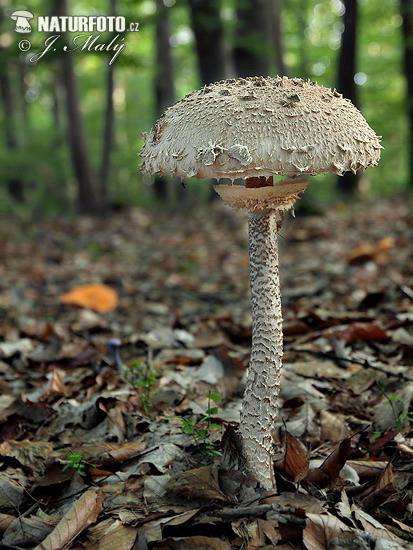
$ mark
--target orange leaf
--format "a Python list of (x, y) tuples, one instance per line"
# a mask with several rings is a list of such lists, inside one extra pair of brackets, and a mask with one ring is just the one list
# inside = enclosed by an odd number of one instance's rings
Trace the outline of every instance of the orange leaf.
[(352, 265), (356, 265), (364, 263), (370, 261), (375, 261), (378, 263), (380, 263), (381, 258), (388, 250), (394, 246), (394, 239), (390, 237), (384, 238), (374, 245), (369, 245), (363, 244), (356, 247), (351, 251), (347, 259), (348, 264)]
[(78, 306), (91, 309), (100, 313), (104, 313), (114, 310), (118, 304), (118, 297), (116, 292), (111, 288), (105, 285), (99, 284), (79, 285), (60, 297), (61, 302), (68, 304), (78, 305)]
[(307, 454), (301, 443), (291, 434), (287, 431), (285, 431), (285, 455), (281, 460), (275, 463), (275, 467), (295, 482), (304, 478), (307, 474), (309, 462), (308, 459)]
[(343, 340), (347, 343), (351, 343), (358, 340), (381, 340), (388, 339), (387, 333), (380, 327), (372, 323), (358, 322), (354, 322), (349, 325), (346, 329), (339, 333), (339, 338)]

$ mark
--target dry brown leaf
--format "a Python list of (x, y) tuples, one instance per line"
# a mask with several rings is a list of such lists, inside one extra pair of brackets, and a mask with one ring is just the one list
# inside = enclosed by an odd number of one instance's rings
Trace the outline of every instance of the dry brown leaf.
[(49, 391), (53, 392), (59, 395), (64, 395), (64, 397), (67, 393), (67, 390), (65, 384), (61, 375), (58, 369), (54, 368), (52, 374), (52, 379), (51, 379)]
[(87, 532), (87, 537), (88, 541), (87, 546), (87, 550), (129, 550), (134, 546), (137, 536), (138, 530), (123, 524), (122, 521), (116, 520), (112, 517), (99, 522), (95, 525), (90, 527)]
[(231, 528), (247, 545), (247, 549), (265, 548), (268, 540), (275, 545), (280, 540), (281, 536), (277, 527), (277, 523), (273, 521), (260, 519), (243, 519), (231, 522)]
[(6, 514), (0, 514), (0, 533), (3, 533), (14, 520), (16, 519), (15, 516), (10, 515)]
[(46, 460), (53, 450), (53, 444), (48, 442), (23, 440), (21, 441), (8, 440), (3, 442), (0, 446), (0, 455), (13, 457), (23, 465), (28, 467), (37, 472), (43, 471), (45, 467), (45, 462)]
[(381, 474), (374, 487), (374, 491), (382, 488), (386, 486), (390, 483), (395, 485), (396, 482), (395, 479), (391, 463), (389, 462)]
[(70, 291), (60, 296), (60, 301), (66, 304), (70, 304), (91, 309), (100, 313), (104, 313), (112, 311), (117, 307), (118, 299), (116, 291), (106, 285), (98, 284), (89, 284), (75, 287)]
[(403, 540), (388, 530), (381, 524), (371, 516), (367, 513), (359, 509), (357, 506), (353, 505), (352, 509), (354, 516), (362, 525), (364, 530), (374, 537), (374, 538), (383, 539), (401, 544), (403, 544)]
[(186, 471), (174, 477), (167, 485), (167, 490), (174, 495), (190, 499), (213, 500), (228, 500), (219, 487), (218, 478), (218, 473), (216, 467), (212, 466), (204, 466), (196, 469)]
[(232, 550), (232, 546), (227, 542), (221, 539), (202, 536), (193, 536), (189, 537), (176, 539), (172, 538), (168, 538), (154, 546), (152, 550)]
[(388, 334), (380, 327), (372, 323), (356, 322), (349, 324), (347, 328), (342, 331), (338, 334), (338, 338), (342, 339), (346, 344), (351, 343), (355, 341), (362, 340), (368, 341), (373, 340), (385, 340), (389, 338)]
[(389, 499), (391, 496), (396, 494), (396, 487), (394, 483), (390, 482), (384, 486), (371, 492), (365, 497), (361, 501), (364, 510), (370, 512), (374, 511), (375, 509)]
[(46, 538), (42, 543), (37, 546), (34, 550), (60, 550), (87, 527), (96, 521), (98, 516), (102, 509), (104, 492), (93, 489), (89, 489), (77, 500), (73, 506), (58, 523), (54, 529)]
[(140, 530), (144, 531), (145, 539), (147, 543), (154, 542), (158, 541), (162, 539), (162, 529), (167, 525), (181, 525), (185, 523), (190, 520), (193, 516), (199, 512), (197, 508), (196, 510), (190, 510), (176, 515), (172, 517), (162, 517), (148, 522), (141, 526)]
[(393, 247), (395, 242), (393, 237), (385, 237), (378, 242), (374, 245), (368, 245), (364, 244), (356, 247), (351, 251), (347, 258), (348, 265), (356, 265), (364, 263), (368, 261), (374, 260), (378, 263), (382, 263), (386, 258), (386, 254), (389, 249)]
[(306, 526), (303, 532), (303, 541), (307, 550), (328, 550), (330, 541), (340, 533), (351, 530), (341, 520), (329, 514), (315, 514), (307, 513), (307, 517)]
[(346, 463), (350, 466), (356, 471), (359, 476), (362, 483), (373, 479), (381, 475), (383, 471), (389, 463), (382, 461), (377, 461), (355, 460), (351, 460)]
[(281, 536), (277, 527), (277, 523), (272, 520), (257, 519), (259, 529), (272, 544), (276, 545), (279, 540), (280, 540)]
[(293, 436), (292, 434), (285, 430), (285, 455), (281, 460), (275, 463), (275, 467), (289, 478), (296, 482), (302, 479), (306, 476), (308, 470), (309, 460), (306, 451), (300, 441)]
[(390, 461), (381, 472), (375, 483), (367, 487), (367, 488), (359, 497), (365, 511), (371, 512), (386, 501), (390, 497), (396, 493), (396, 482)]
[(32, 547), (45, 539), (52, 530), (57, 521), (53, 522), (47, 522), (43, 521), (37, 517), (32, 517), (28, 518), (24, 517), (19, 517), (12, 522), (4, 534), (2, 541), (3, 545), (7, 548), (23, 548)]
[(11, 509), (15, 510), (22, 502), (24, 497), (24, 489), (27, 485), (28, 481), (22, 470), (17, 468), (7, 468), (7, 470), (0, 472), (0, 507), (4, 509)]
[(323, 410), (320, 413), (321, 439), (326, 441), (330, 441), (335, 443), (344, 439), (350, 436), (351, 434), (344, 421), (339, 415), (330, 413), (330, 412)]
[(71, 449), (80, 452), (85, 459), (97, 464), (100, 466), (107, 466), (119, 462), (123, 462), (138, 455), (145, 450), (147, 443), (145, 442), (130, 442), (125, 444), (107, 443), (88, 444), (74, 447)]
[(283, 492), (276, 496), (262, 499), (261, 503), (277, 503), (290, 508), (298, 508), (309, 513), (321, 514), (325, 512), (324, 505), (322, 501), (310, 495), (304, 494), (297, 492), (296, 493), (290, 492)]
[(326, 487), (334, 483), (339, 477), (340, 471), (344, 466), (351, 451), (351, 438), (346, 438), (340, 442), (329, 456), (324, 461), (319, 468), (309, 470), (305, 479), (310, 483), (319, 487), (322, 488)]

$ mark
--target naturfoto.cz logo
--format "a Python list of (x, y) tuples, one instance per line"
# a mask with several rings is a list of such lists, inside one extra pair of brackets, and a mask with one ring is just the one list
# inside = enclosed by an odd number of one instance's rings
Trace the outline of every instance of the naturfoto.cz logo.
[[(28, 56), (28, 63), (36, 63), (50, 51), (57, 51), (58, 42), (63, 42), (61, 48), (65, 52), (70, 52), (76, 50), (95, 52), (101, 51), (114, 52), (108, 64), (112, 64), (125, 47), (124, 38), (120, 33), (139, 31), (139, 22), (133, 22), (127, 24), (125, 17), (121, 16), (37, 16), (37, 31), (51, 34), (44, 42), (44, 48), (39, 52)], [(18, 10), (9, 15), (11, 19), (17, 21), (14, 30), (18, 33), (30, 33), (32, 30), (29, 21), (35, 17), (31, 12), (24, 10)], [(26, 52), (31, 49), (31, 41), (22, 39), (19, 43), (19, 50)], [(86, 33), (73, 36), (69, 44), (62, 40), (62, 33)], [(101, 40), (101, 33), (116, 33), (109, 42)], [(60, 33), (54, 35), (50, 33)]]

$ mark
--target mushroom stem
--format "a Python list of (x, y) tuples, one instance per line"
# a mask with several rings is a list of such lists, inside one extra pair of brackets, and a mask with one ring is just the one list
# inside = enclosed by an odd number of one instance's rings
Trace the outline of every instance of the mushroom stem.
[(249, 224), (250, 277), (252, 306), (252, 348), (241, 415), (240, 430), (248, 468), (264, 488), (272, 490), (275, 486), (273, 464), (273, 435), (274, 425), (278, 411), (278, 398), (282, 365), (283, 343), (281, 299), (279, 280), (278, 253), (278, 239), (277, 234), (283, 219), (283, 210), (272, 210), (266, 213), (249, 213)]

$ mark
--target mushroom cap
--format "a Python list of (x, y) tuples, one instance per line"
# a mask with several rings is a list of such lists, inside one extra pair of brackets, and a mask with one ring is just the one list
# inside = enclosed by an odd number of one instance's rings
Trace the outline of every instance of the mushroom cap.
[(141, 154), (143, 160), (141, 171), (148, 173), (172, 174), (182, 177), (213, 178), (245, 178), (281, 174), (289, 176), (303, 174), (317, 174), (333, 172), (341, 175), (345, 172), (363, 170), (378, 163), (381, 149), (380, 140), (355, 106), (336, 91), (302, 79), (282, 77), (251, 77), (223, 80), (193, 92), (171, 107), (161, 116), (145, 139)]
[(23, 17), (27, 19), (31, 19), (35, 16), (32, 13), (26, 10), (15, 10), (10, 17), (11, 19), (15, 20), (19, 17)]

